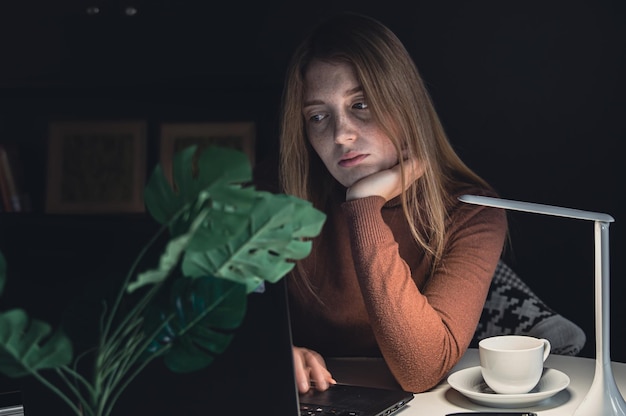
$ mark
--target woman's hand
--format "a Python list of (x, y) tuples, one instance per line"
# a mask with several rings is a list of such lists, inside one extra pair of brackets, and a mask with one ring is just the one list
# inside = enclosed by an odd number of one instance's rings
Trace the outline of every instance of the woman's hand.
[(376, 195), (382, 196), (387, 202), (397, 196), (423, 175), (424, 171), (423, 165), (415, 159), (408, 159), (404, 161), (404, 171), (404, 190), (402, 187), (402, 174), (399, 163), (389, 169), (383, 170), (363, 178), (352, 185), (346, 192), (346, 200), (352, 200)]
[(336, 382), (332, 377), (331, 373), (327, 370), (325, 362), (322, 356), (315, 351), (300, 347), (293, 346), (293, 355), (296, 380), (299, 393), (306, 393), (310, 388), (312, 383), (317, 390), (322, 391), (327, 390), (330, 384), (336, 384)]

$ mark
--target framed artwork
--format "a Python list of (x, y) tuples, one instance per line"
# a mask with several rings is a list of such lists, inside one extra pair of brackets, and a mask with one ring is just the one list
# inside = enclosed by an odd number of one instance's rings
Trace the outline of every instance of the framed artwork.
[(211, 145), (233, 148), (242, 151), (248, 156), (252, 167), (255, 162), (255, 150), (256, 128), (254, 122), (226, 122), (204, 123), (165, 123), (161, 124), (160, 161), (167, 177), (171, 177), (172, 156), (177, 152), (192, 145), (198, 145), (198, 154), (204, 148)]
[(77, 213), (81, 214), (116, 213), (136, 213), (144, 211), (143, 191), (146, 178), (146, 123), (142, 121), (57, 121), (49, 124), (46, 208), (46, 213)]

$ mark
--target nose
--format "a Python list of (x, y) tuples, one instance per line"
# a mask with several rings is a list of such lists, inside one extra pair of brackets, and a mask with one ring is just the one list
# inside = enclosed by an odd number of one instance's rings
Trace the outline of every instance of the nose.
[(355, 127), (352, 121), (344, 114), (339, 115), (335, 117), (334, 142), (338, 144), (342, 144), (356, 140), (357, 136), (357, 132)]

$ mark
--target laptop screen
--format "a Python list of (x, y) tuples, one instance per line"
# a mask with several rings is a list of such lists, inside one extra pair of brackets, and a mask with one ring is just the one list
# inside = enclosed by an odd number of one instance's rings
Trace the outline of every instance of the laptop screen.
[[(157, 376), (148, 372), (136, 383), (131, 391), (139, 391), (135, 394), (127, 394), (119, 414), (136, 415), (140, 414), (181, 415), (245, 415), (260, 414), (294, 416), (299, 414), (298, 399), (294, 375), (285, 283), (283, 279), (275, 284), (266, 284), (264, 293), (249, 293), (246, 316), (230, 346), (206, 369), (190, 374), (173, 374), (162, 365), (153, 370), (158, 371)], [(157, 413), (146, 412), (144, 405), (154, 400), (156, 383), (162, 392), (162, 397), (158, 398), (160, 404), (150, 403), (150, 407)], [(139, 395), (146, 398), (141, 401), (136, 400)], [(137, 410), (127, 412), (132, 406)], [(169, 409), (164, 413), (163, 408)]]

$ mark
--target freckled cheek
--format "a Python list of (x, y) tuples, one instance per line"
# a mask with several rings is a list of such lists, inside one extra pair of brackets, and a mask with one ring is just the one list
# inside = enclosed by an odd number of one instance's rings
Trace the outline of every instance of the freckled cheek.
[(306, 133), (307, 140), (313, 145), (314, 145), (320, 141), (320, 136), (318, 132), (314, 129), (310, 127), (306, 127), (305, 131)]
[(386, 160), (388, 165), (387, 168), (389, 168), (395, 166), (399, 161), (399, 157), (398, 153), (391, 143), (389, 143), (384, 152), (385, 156), (385, 160)]
[(318, 145), (313, 145), (313, 147), (316, 152), (320, 158), (324, 163), (324, 164), (328, 164), (329, 163), (332, 156), (332, 153), (328, 146), (319, 145), (319, 142)]
[(305, 128), (307, 135), (311, 141), (315, 140), (320, 141), (325, 138), (328, 134), (328, 127), (324, 124), (307, 124)]
[(321, 145), (321, 141), (318, 137), (312, 136), (309, 133), (308, 137), (308, 141), (311, 146), (317, 154), (321, 157), (323, 156), (323, 146)]
[(328, 143), (332, 143), (332, 141), (329, 142), (329, 140), (323, 132), (318, 129), (308, 128), (306, 130), (307, 134), (307, 138), (312, 147), (319, 153), (322, 152), (324, 147), (329, 148)]

